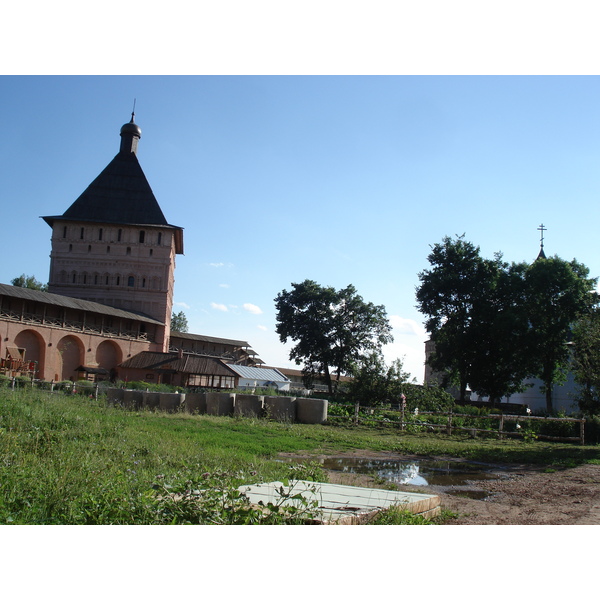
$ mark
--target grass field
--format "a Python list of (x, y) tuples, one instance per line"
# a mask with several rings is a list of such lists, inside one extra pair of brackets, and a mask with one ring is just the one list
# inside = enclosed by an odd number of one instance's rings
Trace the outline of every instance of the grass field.
[(291, 466), (276, 459), (279, 452), (303, 454), (333, 454), (358, 449), (412, 454), (462, 457), (480, 461), (548, 464), (557, 468), (600, 460), (600, 451), (597, 446), (583, 447), (573, 445), (512, 440), (482, 440), (439, 434), (407, 434), (388, 429), (280, 423), (263, 420), (142, 411), (138, 412), (107, 406), (102, 398), (96, 400), (80, 395), (68, 395), (25, 389), (0, 389), (0, 523), (31, 524), (292, 523), (302, 522), (303, 515), (273, 507), (269, 514), (250, 509), (235, 490), (239, 485), (261, 481), (300, 479), (324, 480), (325, 474), (309, 459), (302, 465)]

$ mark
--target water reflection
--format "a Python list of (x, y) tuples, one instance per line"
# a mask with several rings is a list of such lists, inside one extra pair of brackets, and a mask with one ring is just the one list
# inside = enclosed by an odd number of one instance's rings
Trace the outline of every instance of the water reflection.
[(318, 460), (324, 469), (354, 474), (360, 474), (372, 476), (400, 485), (433, 486), (445, 492), (463, 495), (476, 499), (482, 499), (486, 497), (486, 493), (475, 488), (473, 484), (478, 481), (489, 479), (496, 479), (500, 476), (497, 471), (493, 472), (489, 466), (469, 463), (440, 460), (402, 460), (344, 457), (329, 457)]

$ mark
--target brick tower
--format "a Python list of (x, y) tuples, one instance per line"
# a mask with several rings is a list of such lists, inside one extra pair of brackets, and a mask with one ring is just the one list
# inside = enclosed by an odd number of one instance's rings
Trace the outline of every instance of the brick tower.
[(150, 316), (166, 325), (161, 339), (156, 340), (167, 352), (173, 301), (175, 258), (176, 254), (183, 254), (183, 228), (168, 224), (137, 159), (137, 146), (142, 133), (132, 114), (131, 121), (121, 127), (120, 151), (100, 174), (62, 215), (42, 217), (52, 228), (49, 292), (66, 296), (94, 301), (117, 308)]

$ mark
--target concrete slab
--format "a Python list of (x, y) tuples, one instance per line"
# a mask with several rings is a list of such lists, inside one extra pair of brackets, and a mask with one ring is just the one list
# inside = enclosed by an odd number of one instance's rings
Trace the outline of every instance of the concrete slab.
[(301, 499), (293, 497), (299, 495), (310, 503), (316, 502), (318, 515), (317, 522), (323, 524), (357, 524), (364, 523), (378, 512), (392, 506), (398, 506), (415, 514), (429, 518), (440, 514), (440, 498), (435, 495), (378, 489), (298, 480), (287, 486), (280, 482), (273, 482), (242, 486), (237, 489), (247, 495), (252, 504), (295, 506), (303, 509), (306, 505)]

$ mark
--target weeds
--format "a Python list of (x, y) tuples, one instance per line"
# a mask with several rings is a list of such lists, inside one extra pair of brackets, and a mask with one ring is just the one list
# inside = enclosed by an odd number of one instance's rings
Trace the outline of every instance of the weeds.
[(307, 425), (250, 419), (236, 419), (179, 413), (171, 414), (108, 408), (103, 401), (83, 395), (53, 393), (28, 388), (4, 389), (0, 393), (0, 523), (41, 524), (155, 524), (178, 523), (293, 523), (301, 520), (298, 510), (310, 511), (312, 507), (300, 506), (295, 514), (280, 502), (268, 507), (252, 507), (238, 490), (242, 486), (265, 481), (324, 481), (326, 477), (320, 465), (309, 460), (304, 465), (291, 465), (274, 459), (282, 452), (309, 455), (365, 449), (415, 455), (450, 455), (488, 462), (521, 462), (565, 466), (600, 459), (598, 448), (539, 442), (526, 444), (518, 440), (471, 440), (466, 437), (420, 434), (356, 427)]
[(432, 518), (427, 518), (421, 515), (416, 515), (405, 509), (400, 506), (393, 506), (380, 512), (368, 523), (372, 525), (431, 525), (444, 524), (458, 517), (455, 513), (448, 511), (442, 511), (439, 516)]

